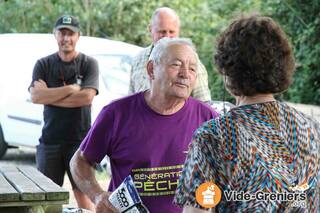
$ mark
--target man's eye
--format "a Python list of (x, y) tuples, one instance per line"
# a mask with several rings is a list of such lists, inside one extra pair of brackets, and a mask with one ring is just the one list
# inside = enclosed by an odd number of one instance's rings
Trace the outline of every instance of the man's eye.
[(194, 68), (188, 68), (191, 70), (189, 71), (196, 72), (196, 69)]

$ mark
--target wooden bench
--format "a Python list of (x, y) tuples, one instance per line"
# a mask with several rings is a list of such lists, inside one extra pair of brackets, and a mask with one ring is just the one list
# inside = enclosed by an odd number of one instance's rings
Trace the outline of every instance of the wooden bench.
[(9, 166), (0, 168), (0, 212), (7, 213), (62, 213), (62, 204), (68, 204), (69, 200), (69, 192), (61, 187), (45, 176), (35, 168), (31, 166)]

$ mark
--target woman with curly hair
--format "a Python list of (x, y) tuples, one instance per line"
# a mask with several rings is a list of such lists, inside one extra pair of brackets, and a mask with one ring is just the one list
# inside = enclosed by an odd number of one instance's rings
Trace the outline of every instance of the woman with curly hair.
[(237, 106), (221, 117), (208, 121), (195, 132), (178, 186), (174, 202), (184, 208), (185, 212), (202, 212), (209, 205), (203, 205), (214, 201), (217, 191), (209, 191), (212, 196), (211, 200), (204, 196), (207, 202), (201, 202), (196, 195), (197, 188), (203, 183), (210, 182), (221, 190), (221, 200), (209, 206), (213, 212), (282, 212), (286, 211), (319, 212), (320, 160), (320, 126), (318, 122), (282, 102), (275, 100), (274, 95), (285, 91), (291, 83), (295, 65), (292, 51), (285, 33), (271, 18), (257, 15), (252, 15), (247, 17), (241, 17), (233, 22), (222, 34), (218, 40), (216, 53), (214, 59), (219, 72), (224, 77), (226, 90), (236, 98)]

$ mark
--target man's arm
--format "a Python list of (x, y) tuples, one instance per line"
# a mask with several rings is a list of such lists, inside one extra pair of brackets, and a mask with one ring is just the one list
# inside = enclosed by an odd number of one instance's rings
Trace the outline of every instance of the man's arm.
[(103, 190), (97, 181), (95, 177), (95, 172), (94, 168), (85, 157), (79, 149), (78, 149), (73, 156), (70, 162), (70, 169), (72, 176), (80, 190), (86, 194), (96, 206), (96, 213), (109, 212), (116, 212), (111, 204), (108, 199), (109, 195), (109, 192)]
[(87, 106), (91, 104), (95, 95), (96, 95), (96, 90), (92, 88), (84, 88), (79, 91), (75, 92), (64, 98), (51, 103), (51, 105), (68, 108), (79, 107), (83, 106)]
[(34, 82), (34, 86), (30, 88), (30, 93), (32, 102), (36, 104), (44, 104), (46, 105), (51, 104), (70, 95), (75, 92), (79, 91), (80, 87), (77, 85), (68, 85), (61, 87), (52, 88), (48, 88), (46, 84), (43, 80), (39, 79), (39, 80)]

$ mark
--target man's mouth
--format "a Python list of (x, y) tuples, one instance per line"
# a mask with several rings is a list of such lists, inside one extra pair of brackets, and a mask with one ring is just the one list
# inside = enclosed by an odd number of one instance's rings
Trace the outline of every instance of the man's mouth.
[(190, 86), (187, 84), (179, 82), (175, 82), (175, 85), (179, 87), (186, 88), (188, 88)]

